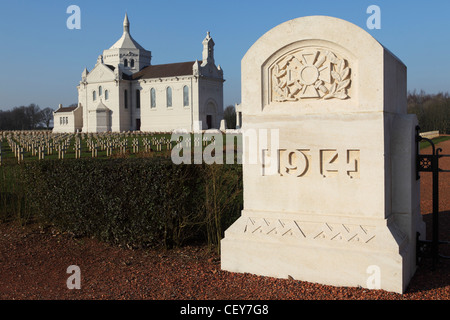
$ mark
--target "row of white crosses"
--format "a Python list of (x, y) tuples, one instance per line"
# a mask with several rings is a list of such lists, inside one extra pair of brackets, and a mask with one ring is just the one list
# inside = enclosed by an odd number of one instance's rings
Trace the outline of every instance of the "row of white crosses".
[(77, 159), (81, 158), (81, 150), (82, 152), (81, 142), (79, 138), (77, 136), (75, 139), (74, 146), (75, 158)]
[[(200, 145), (201, 142), (203, 146), (207, 146), (209, 141), (211, 140), (210, 144), (211, 142), (214, 146), (215, 144), (215, 138), (213, 135), (210, 140), (205, 134), (202, 138), (196, 136), (192, 139), (194, 139), (194, 145), (195, 147), (199, 147)], [(190, 136), (184, 137), (186, 138), (181, 139), (181, 136), (176, 142), (176, 144), (177, 148), (181, 148), (184, 143), (185, 148), (186, 147), (191, 147), (192, 138)]]
[[(14, 155), (17, 159), (18, 163), (19, 163), (24, 160), (23, 159), (24, 150), (21, 146), (17, 139), (16, 135), (19, 133), (15, 131), (12, 131), (8, 132), (2, 132), (0, 143), (3, 138), (5, 138), (6, 139), (11, 149), (14, 153)], [(1, 150), (2, 148), (0, 146), (0, 158), (1, 156)]]
[(18, 163), (19, 163), (23, 162), (24, 156), (24, 149), (16, 140), (11, 137), (7, 137), (8, 144), (9, 144), (11, 149), (14, 153), (14, 155), (17, 159)]
[(58, 159), (64, 159), (65, 155), (65, 153), (69, 150), (70, 142), (71, 138), (69, 137), (65, 139), (56, 144), (56, 148), (58, 152)]
[(53, 135), (47, 132), (33, 131), (20, 132), (16, 131), (11, 134), (6, 136), (8, 142), (17, 158), (19, 163), (23, 161), (25, 151), (28, 152), (33, 156), (37, 156), (39, 160), (43, 160), (45, 158), (45, 154), (50, 155), (56, 150), (58, 151), (58, 158), (63, 160), (64, 155), (68, 148), (72, 135), (68, 134), (62, 135), (61, 134)]
[[(111, 156), (114, 150), (118, 150), (122, 153), (126, 153), (128, 149), (128, 139), (132, 137), (130, 152), (134, 153), (138, 153), (141, 147), (147, 152), (151, 151), (153, 146), (155, 151), (162, 151), (164, 145), (168, 151), (172, 149), (172, 142), (166, 133), (160, 132), (147, 133), (143, 132), (105, 133), (61, 133), (55, 134), (48, 131), (0, 131), (0, 141), (5, 138), (10, 145), (19, 163), (23, 161), (24, 153), (31, 153), (31, 156), (35, 156), (42, 160), (48, 155), (58, 152), (58, 159), (64, 159), (73, 140), (73, 149), (76, 159), (81, 158), (82, 150), (82, 142), (84, 140), (93, 157), (98, 157), (98, 150), (106, 151), (106, 156)], [(0, 148), (0, 165), (1, 163), (2, 151)], [(196, 144), (201, 143), (196, 140)], [(204, 138), (203, 145), (206, 143)]]

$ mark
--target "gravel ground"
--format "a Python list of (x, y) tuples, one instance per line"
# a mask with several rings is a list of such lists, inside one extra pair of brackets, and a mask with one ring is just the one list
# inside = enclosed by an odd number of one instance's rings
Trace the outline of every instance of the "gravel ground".
[[(185, 301), (212, 300), (386, 300), (450, 300), (450, 260), (442, 260), (435, 270), (431, 270), (428, 258), (422, 261), (405, 294), (401, 295), (380, 290), (372, 290), (357, 288), (327, 286), (290, 279), (280, 279), (222, 271), (220, 267), (220, 257), (205, 246), (189, 246), (168, 251), (164, 250), (133, 250), (115, 247), (99, 242), (94, 239), (74, 239), (69, 235), (50, 230), (43, 231), (36, 225), (28, 226), (24, 228), (13, 225), (1, 224), (0, 229), (0, 300), (181, 300)], [(441, 178), (440, 206), (441, 212), (440, 223), (441, 239), (449, 240), (450, 220), (450, 173), (442, 173)], [(431, 224), (431, 174), (422, 174), (422, 210), (425, 221)], [(66, 272), (69, 265), (78, 265), (81, 270), (81, 290), (68, 290), (66, 283), (69, 276)], [(450, 140), (439, 145), (444, 149), (443, 154), (450, 154)], [(450, 157), (442, 160), (442, 168), (450, 168)], [(450, 255), (449, 248), (442, 246), (442, 253)]]

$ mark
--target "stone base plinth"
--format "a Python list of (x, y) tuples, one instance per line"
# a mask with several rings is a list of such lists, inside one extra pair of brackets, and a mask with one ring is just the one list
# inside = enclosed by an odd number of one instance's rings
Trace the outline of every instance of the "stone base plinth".
[(326, 217), (280, 214), (275, 218), (273, 213), (264, 215), (249, 212), (245, 212), (227, 231), (221, 243), (221, 266), (222, 270), (281, 278), (291, 277), (298, 280), (336, 286), (364, 287), (370, 289), (382, 289), (403, 294), (413, 274), (408, 262), (413, 258), (414, 253), (408, 251), (410, 247), (407, 237), (401, 233), (393, 220), (376, 220), (364, 218)]

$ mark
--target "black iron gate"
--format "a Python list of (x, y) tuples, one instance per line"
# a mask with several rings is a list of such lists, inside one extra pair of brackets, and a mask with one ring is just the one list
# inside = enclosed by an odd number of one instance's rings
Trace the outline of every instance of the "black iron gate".
[[(432, 205), (433, 209), (432, 216), (432, 236), (431, 240), (419, 240), (420, 234), (417, 234), (417, 259), (419, 260), (424, 257), (430, 257), (432, 260), (432, 266), (435, 267), (440, 258), (450, 259), (450, 257), (447, 257), (439, 253), (439, 246), (443, 244), (450, 244), (450, 241), (441, 241), (439, 238), (439, 174), (442, 172), (450, 172), (450, 170), (444, 170), (439, 167), (439, 159), (445, 157), (450, 157), (450, 155), (444, 155), (439, 153), (442, 152), (442, 148), (437, 148), (431, 139), (420, 137), (420, 128), (416, 126), (416, 143), (417, 147), (416, 154), (416, 179), (420, 180), (420, 172), (432, 172)], [(426, 141), (432, 146), (432, 154), (424, 155), (420, 154), (419, 143), (422, 141)]]

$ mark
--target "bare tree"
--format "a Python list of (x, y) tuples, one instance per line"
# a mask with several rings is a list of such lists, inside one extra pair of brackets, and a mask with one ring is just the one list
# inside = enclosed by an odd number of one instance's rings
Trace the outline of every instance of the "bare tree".
[(47, 129), (51, 128), (50, 127), (50, 123), (53, 119), (53, 114), (54, 110), (48, 107), (42, 110), (41, 109), (42, 118), (41, 122), (45, 123)]
[(42, 114), (39, 106), (34, 104), (30, 104), (29, 106), (25, 108), (25, 113), (29, 123), (29, 129), (36, 129), (39, 124), (41, 123), (42, 119)]
[(35, 129), (42, 123), (43, 119), (43, 113), (40, 109), (38, 105), (34, 104), (30, 104), (28, 107), (24, 106), (16, 107), (11, 110), (1, 112), (0, 126), (0, 130), (31, 130)]
[(419, 93), (413, 91), (412, 93), (408, 93), (408, 113), (416, 114), (422, 132), (438, 130), (442, 133), (450, 133), (450, 97), (449, 93), (427, 94), (423, 91)]
[(21, 107), (16, 107), (12, 110), (11, 117), (11, 129), (14, 130), (26, 130), (30, 129), (30, 125), (29, 120), (26, 113), (26, 107), (24, 106), (19, 106)]

